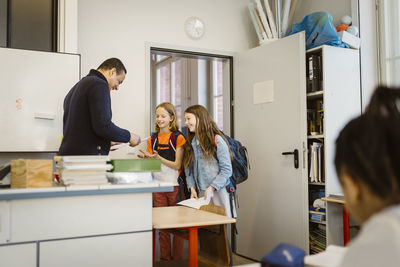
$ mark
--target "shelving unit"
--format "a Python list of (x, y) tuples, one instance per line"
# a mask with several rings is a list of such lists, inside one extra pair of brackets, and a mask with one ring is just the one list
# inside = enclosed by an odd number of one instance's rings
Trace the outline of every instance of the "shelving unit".
[[(359, 58), (357, 50), (339, 48), (327, 46), (322, 46), (306, 52), (307, 100), (307, 137), (308, 159), (308, 185), (309, 209), (313, 208), (314, 201), (329, 194), (341, 194), (341, 188), (334, 167), (334, 154), (336, 137), (345, 124), (352, 118), (360, 114), (361, 110), (360, 97)], [(342, 215), (338, 206), (327, 204), (326, 208), (322, 208), (318, 211), (309, 211), (309, 249), (310, 254), (321, 252), (330, 244), (343, 245), (342, 231)], [(317, 214), (324, 219), (315, 220), (312, 214)]]

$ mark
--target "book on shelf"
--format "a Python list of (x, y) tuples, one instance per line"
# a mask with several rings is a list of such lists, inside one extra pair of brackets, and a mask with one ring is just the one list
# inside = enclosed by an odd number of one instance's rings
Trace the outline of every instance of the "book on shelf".
[(323, 90), (322, 81), (323, 77), (322, 76), (322, 57), (320, 53), (312, 53), (307, 55), (307, 62), (306, 66), (307, 82), (306, 86), (307, 88), (307, 92), (314, 92)]
[(323, 168), (323, 164), (322, 156), (323, 158), (322, 148), (323, 144), (319, 142), (313, 142), (310, 146), (310, 150), (309, 159), (310, 163), (309, 170), (309, 181), (312, 183), (320, 183), (324, 182), (323, 174), (324, 174)]
[(310, 219), (316, 221), (321, 222), (325, 220), (325, 214), (319, 214), (311, 213), (310, 215)]

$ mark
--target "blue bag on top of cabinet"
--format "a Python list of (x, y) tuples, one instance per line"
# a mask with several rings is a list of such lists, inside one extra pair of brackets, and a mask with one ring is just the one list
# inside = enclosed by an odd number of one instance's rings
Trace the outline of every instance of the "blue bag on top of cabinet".
[(329, 13), (325, 12), (318, 12), (305, 16), (301, 22), (296, 24), (292, 24), (286, 35), (287, 36), (294, 34), (298, 32), (305, 31), (306, 39), (306, 49), (309, 49), (323, 45), (328, 45), (340, 47), (348, 48), (347, 44), (343, 43), (338, 35), (334, 26), (332, 17)]

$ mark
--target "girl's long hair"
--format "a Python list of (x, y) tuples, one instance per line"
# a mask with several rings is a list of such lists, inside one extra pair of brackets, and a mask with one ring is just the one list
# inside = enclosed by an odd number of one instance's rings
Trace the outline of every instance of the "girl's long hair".
[[(191, 145), (192, 141), (195, 136), (199, 142), (201, 150), (205, 158), (210, 160), (213, 158), (216, 151), (215, 136), (220, 135), (225, 141), (229, 148), (229, 144), (223, 133), (220, 131), (217, 125), (213, 120), (206, 108), (200, 105), (194, 105), (185, 109), (185, 113), (189, 113), (194, 115), (197, 121), (195, 133), (188, 131), (187, 136), (187, 141), (184, 146), (184, 154), (183, 165), (186, 169), (191, 166), (194, 160), (194, 153)], [(232, 152), (230, 151), (231, 159), (232, 157)]]
[[(176, 111), (174, 105), (168, 102), (164, 102), (160, 104), (154, 109), (156, 110), (159, 108), (164, 108), (169, 114), (173, 119), (170, 123), (169, 128), (170, 131), (174, 131), (178, 130), (179, 126), (178, 125)], [(160, 130), (159, 126), (158, 125), (156, 121), (154, 127), (156, 132), (159, 132)]]

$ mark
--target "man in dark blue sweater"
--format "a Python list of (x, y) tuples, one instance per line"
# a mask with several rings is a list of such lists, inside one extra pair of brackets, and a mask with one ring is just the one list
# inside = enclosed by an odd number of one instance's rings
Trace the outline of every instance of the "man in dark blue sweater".
[(63, 135), (63, 139), (59, 151), (59, 155), (108, 155), (110, 148), (112, 142), (129, 142), (131, 146), (135, 146), (140, 143), (140, 137), (130, 132), (115, 125), (112, 121), (111, 100), (110, 96), (111, 90), (118, 90), (118, 86), (124, 81), (127, 72), (122, 62), (116, 58), (110, 58), (103, 62), (96, 70), (92, 69), (87, 76), (81, 79), (69, 92), (64, 100)]

